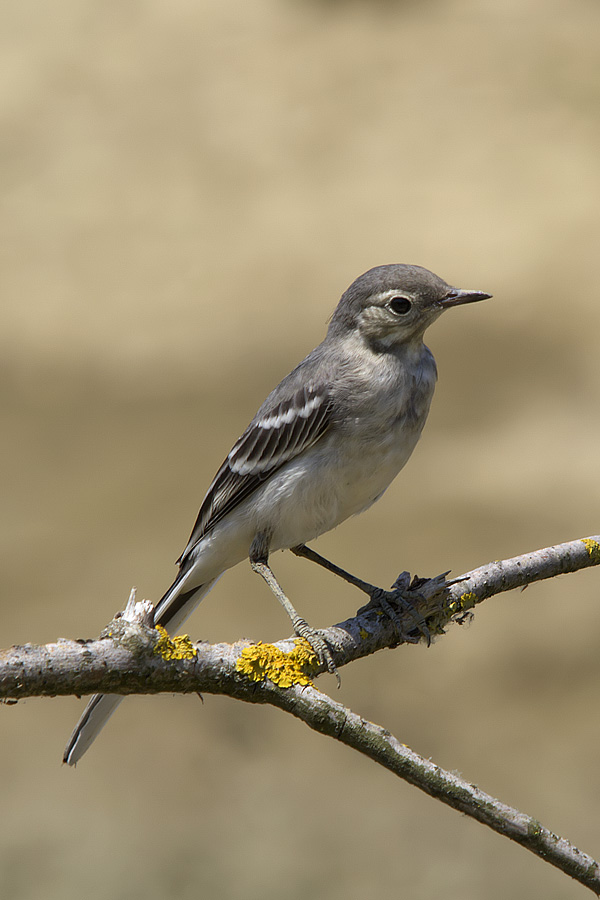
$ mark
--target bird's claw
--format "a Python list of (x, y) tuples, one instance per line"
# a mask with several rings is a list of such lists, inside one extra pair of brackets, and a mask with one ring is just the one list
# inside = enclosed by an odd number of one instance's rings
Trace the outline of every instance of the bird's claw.
[[(449, 573), (445, 572), (432, 578), (411, 577), (409, 572), (405, 571), (397, 577), (390, 591), (374, 587), (370, 593), (371, 601), (359, 610), (359, 614), (369, 609), (380, 608), (393, 623), (402, 642), (417, 643), (424, 637), (428, 646), (431, 644), (431, 634), (425, 618), (418, 610), (418, 604), (423, 602), (425, 595), (423, 588), (427, 586), (427, 596), (437, 593), (453, 582), (446, 581), (446, 577)], [(403, 616), (399, 615), (398, 608), (412, 617), (416, 626), (408, 631), (402, 623)]]
[(297, 635), (307, 641), (316, 656), (320, 666), (324, 666), (325, 670), (336, 677), (338, 688), (341, 686), (341, 679), (328, 646), (321, 632), (312, 629), (305, 620), (299, 617), (294, 623), (294, 630)]

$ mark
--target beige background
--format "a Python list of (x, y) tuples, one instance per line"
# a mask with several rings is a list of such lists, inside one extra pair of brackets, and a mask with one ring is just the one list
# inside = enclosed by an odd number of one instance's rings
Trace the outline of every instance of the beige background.
[[(407, 469), (377, 507), (318, 541), (318, 549), (372, 581), (388, 585), (403, 567), (422, 574), (464, 570), (488, 561), (598, 531), (600, 169), (600, 6), (585, 0), (434, 0), (418, 3), (283, 0), (59, 1), (50, 5), (20, 0), (0, 11), (2, 148), (0, 366), (2, 506), (2, 644), (95, 635), (124, 603), (131, 585), (155, 600), (166, 587), (213, 472), (270, 387), (322, 337), (328, 316), (348, 282), (375, 263), (422, 263), (457, 285), (494, 292), (495, 300), (448, 315), (429, 333), (441, 379), (423, 440)], [(219, 697), (130, 699), (75, 772), (59, 765), (63, 745), (83, 704), (78, 700), (30, 701), (2, 709), (0, 855), (0, 894), (16, 900), (68, 898), (364, 898), (572, 898), (588, 895), (558, 871), (275, 711), (244, 707)], [(390, 729), (413, 748), (537, 817), (596, 856), (600, 851), (600, 615), (597, 572), (591, 571), (487, 602), (470, 628), (454, 628), (430, 650), (420, 647), (381, 654), (345, 670), (339, 700)], [(284, 614), (246, 565), (225, 576), (188, 625), (193, 637), (274, 639), (290, 633)], [(315, 626), (338, 621), (362, 603), (360, 595), (305, 562), (280, 553), (273, 565), (299, 608)]]

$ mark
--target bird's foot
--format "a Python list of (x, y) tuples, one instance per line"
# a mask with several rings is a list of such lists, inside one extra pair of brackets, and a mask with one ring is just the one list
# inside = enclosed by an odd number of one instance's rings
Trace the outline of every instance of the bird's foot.
[[(420, 612), (417, 606), (425, 600), (423, 589), (427, 586), (427, 593), (439, 591), (446, 584), (445, 577), (447, 572), (430, 579), (416, 576), (411, 580), (410, 573), (405, 571), (399, 575), (389, 591), (381, 588), (374, 587), (370, 595), (371, 601), (359, 610), (359, 614), (374, 607), (381, 609), (394, 625), (401, 641), (408, 643), (418, 643), (423, 637), (429, 647), (431, 643), (431, 634), (425, 618)], [(401, 614), (409, 614), (415, 624), (412, 628), (406, 629), (406, 617)]]
[(328, 646), (323, 636), (323, 633), (315, 630), (300, 616), (296, 616), (292, 620), (294, 630), (297, 635), (307, 641), (315, 654), (320, 665), (324, 667), (329, 673), (335, 675), (337, 682), (339, 688), (341, 684), (341, 679)]

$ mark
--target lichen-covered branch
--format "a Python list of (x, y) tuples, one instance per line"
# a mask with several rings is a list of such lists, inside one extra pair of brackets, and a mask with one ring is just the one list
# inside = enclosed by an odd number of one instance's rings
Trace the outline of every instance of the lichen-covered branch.
[[(282, 640), (274, 644), (194, 645), (197, 652), (184, 654), (180, 639), (169, 642), (164, 631), (152, 628), (151, 604), (146, 603), (143, 611), (132, 615), (118, 614), (97, 640), (76, 641), (64, 639), (45, 645), (25, 645), (0, 652), (0, 700), (40, 696), (80, 695), (98, 692), (121, 693), (196, 692), (225, 692), (221, 678), (231, 675), (250, 678), (255, 683), (267, 677), (281, 687), (307, 682), (307, 676), (319, 674), (312, 656), (297, 639)], [(496, 594), (548, 578), (600, 564), (600, 534), (491, 563), (448, 581), (442, 575), (409, 588), (408, 573), (400, 575), (394, 590), (379, 592), (397, 605), (402, 635), (378, 605), (378, 596), (353, 617), (323, 631), (331, 646), (337, 668), (382, 649), (423, 638), (423, 620), (430, 634), (439, 635), (450, 622), (464, 620), (478, 603)], [(231, 658), (239, 668), (231, 667)]]
[[(222, 693), (247, 702), (271, 704), (291, 713), (315, 730), (349, 745), (421, 789), (527, 848), (594, 891), (600, 894), (600, 866), (596, 861), (525, 814), (511, 808), (411, 751), (384, 729), (365, 720), (315, 689), (309, 679), (318, 672), (314, 655), (306, 643), (293, 638), (273, 644), (192, 644), (187, 635), (170, 639), (164, 630), (152, 627), (152, 604), (131, 597), (124, 613), (118, 614), (96, 641), (61, 640), (42, 646), (14, 647), (0, 653), (0, 698), (7, 702), (25, 697), (111, 693), (205, 692)], [(376, 591), (371, 601), (355, 617), (325, 630), (337, 668), (382, 648), (441, 634), (452, 620), (462, 621), (479, 602), (499, 593), (544, 579), (600, 564), (600, 534), (485, 565), (449, 582), (443, 577), (411, 580), (404, 572), (390, 592)], [(381, 597), (397, 607), (396, 623), (381, 612)]]

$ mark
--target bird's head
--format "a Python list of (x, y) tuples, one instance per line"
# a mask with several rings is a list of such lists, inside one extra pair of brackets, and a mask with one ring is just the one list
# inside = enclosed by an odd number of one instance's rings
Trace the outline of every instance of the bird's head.
[(489, 298), (489, 293), (454, 288), (429, 270), (416, 265), (394, 264), (379, 266), (371, 269), (355, 280), (342, 296), (330, 322), (330, 331), (341, 333), (358, 331), (368, 343), (376, 349), (384, 350), (421, 339), (426, 329), (445, 309)]

